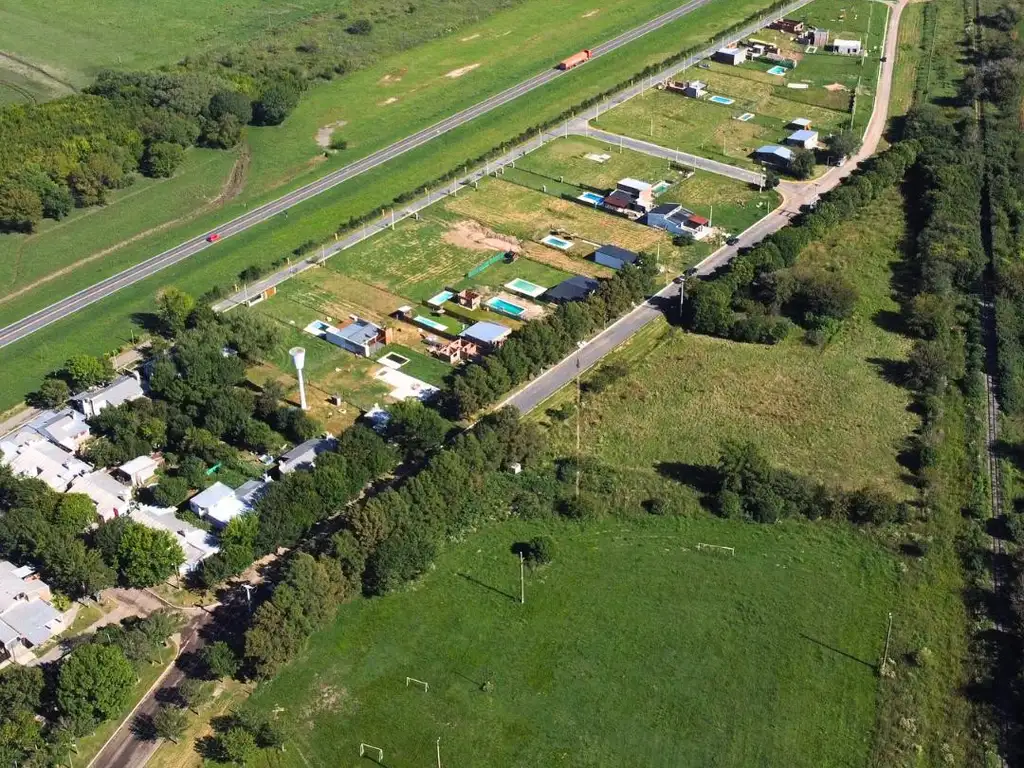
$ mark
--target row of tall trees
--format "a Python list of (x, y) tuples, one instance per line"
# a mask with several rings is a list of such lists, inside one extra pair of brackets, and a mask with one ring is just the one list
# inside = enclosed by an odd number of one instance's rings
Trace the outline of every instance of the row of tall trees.
[(842, 184), (822, 195), (814, 210), (803, 213), (790, 225), (767, 237), (746, 253), (739, 256), (708, 281), (689, 281), (683, 320), (685, 325), (696, 332), (748, 342), (772, 344), (786, 337), (795, 322), (815, 334), (851, 316), (858, 296), (855, 287), (839, 274), (798, 262), (798, 256), (805, 246), (858, 213), (862, 208), (901, 181), (907, 169), (915, 160), (916, 146), (913, 142), (901, 142), (882, 154), (865, 162)]
[(450, 377), (445, 406), (447, 412), (455, 418), (468, 417), (496, 400), (511, 388), (525, 381), (569, 354), (576, 345), (641, 301), (655, 289), (658, 271), (653, 259), (642, 254), (637, 264), (625, 266), (610, 279), (603, 281), (594, 294), (583, 301), (564, 304), (541, 319), (529, 322), (513, 333), (502, 347), (479, 362), (471, 363), (455, 370)]

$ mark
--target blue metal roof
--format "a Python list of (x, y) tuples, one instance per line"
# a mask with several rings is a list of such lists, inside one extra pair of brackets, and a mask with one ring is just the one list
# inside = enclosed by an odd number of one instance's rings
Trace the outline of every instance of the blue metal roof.
[(788, 160), (792, 160), (793, 156), (793, 152), (790, 149), (776, 145), (764, 145), (757, 150), (755, 154), (762, 155), (773, 155)]
[(512, 331), (509, 327), (496, 323), (485, 321), (479, 321), (462, 332), (460, 336), (468, 338), (472, 340), (490, 344), (501, 340), (507, 336)]
[(789, 136), (789, 140), (803, 143), (809, 140), (816, 140), (818, 135), (816, 131), (805, 129), (797, 130)]

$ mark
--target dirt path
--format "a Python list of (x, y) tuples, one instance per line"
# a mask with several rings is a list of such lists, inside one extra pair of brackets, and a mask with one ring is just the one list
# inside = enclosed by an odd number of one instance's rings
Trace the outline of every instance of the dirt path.
[(44, 69), (25, 60), (12, 53), (0, 51), (0, 67), (24, 76), (42, 84), (59, 95), (75, 92), (78, 90), (71, 83), (60, 78)]
[[(193, 220), (199, 216), (216, 209), (238, 196), (244, 187), (251, 158), (251, 154), (248, 145), (244, 145), (229, 175), (217, 197), (185, 216), (179, 217), (138, 233), (109, 247), (78, 260), (58, 270), (48, 274), (0, 298), (1, 305), (43, 285), (68, 274), (87, 264), (94, 262), (135, 242), (173, 227)], [(24, 241), (22, 245), (30, 241), (30, 237)], [(21, 249), (19, 249), (19, 261), (21, 258)]]

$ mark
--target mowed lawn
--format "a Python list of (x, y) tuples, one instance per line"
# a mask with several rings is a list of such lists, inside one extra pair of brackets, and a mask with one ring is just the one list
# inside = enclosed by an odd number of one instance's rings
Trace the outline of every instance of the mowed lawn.
[[(873, 667), (882, 650), (885, 613), (894, 592), (895, 562), (866, 539), (840, 527), (793, 523), (765, 527), (701, 518), (653, 518), (631, 524), (607, 523), (581, 528), (515, 522), (491, 527), (447, 551), (417, 587), (383, 598), (344, 605), (331, 629), (316, 634), (301, 656), (255, 693), (247, 705), (290, 724), (291, 738), (284, 751), (273, 755), (274, 766), (360, 766), (359, 742), (381, 745), (388, 766), (431, 765), (438, 736), (444, 764), (486, 766), (808, 766), (865, 766), (874, 726), (877, 679)], [(509, 547), (540, 533), (552, 533), (558, 546), (554, 563), (526, 576), (526, 604), (518, 604), (518, 564)], [(735, 557), (697, 552), (699, 541), (735, 546)], [(405, 684), (407, 675), (430, 683), (428, 692)]]
[[(801, 258), (838, 271), (854, 283), (861, 295), (854, 315), (821, 350), (806, 344), (798, 331), (778, 346), (742, 344), (670, 329), (664, 322), (654, 323), (609, 360), (628, 364), (629, 374), (600, 394), (584, 396), (581, 440), (585, 453), (620, 471), (656, 478), (673, 465), (714, 465), (724, 439), (750, 440), (758, 444), (774, 464), (851, 490), (870, 485), (908, 499), (913, 495), (897, 456), (920, 420), (910, 410), (911, 394), (884, 375), (907, 357), (909, 340), (884, 328), (888, 316), (899, 309), (890, 296), (890, 263), (895, 261), (904, 226), (898, 197), (893, 192), (871, 206), (864, 214), (805, 251)], [(575, 444), (575, 417), (551, 429), (552, 451), (555, 456), (572, 456)], [(545, 408), (572, 401), (575, 393), (562, 391)]]

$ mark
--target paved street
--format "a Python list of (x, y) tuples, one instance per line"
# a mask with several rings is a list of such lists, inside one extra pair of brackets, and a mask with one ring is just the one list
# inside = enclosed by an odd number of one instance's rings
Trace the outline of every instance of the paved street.
[[(0, 348), (16, 342), (61, 319), (65, 318), (115, 292), (149, 277), (202, 251), (216, 245), (207, 242), (208, 235), (216, 231), (222, 240), (242, 232), (267, 220), (340, 184), (386, 163), (434, 139), (555, 80), (568, 74), (552, 67), (518, 84), (342, 168), (270, 202), (257, 207), (236, 218), (65, 298), (0, 330)], [(713, 0), (691, 0), (686, 3), (613, 39), (592, 48), (593, 59), (605, 55), (681, 18)], [(805, 4), (808, 0), (798, 0), (793, 7)]]
[[(865, 159), (874, 154), (886, 127), (898, 36), (900, 17), (909, 0), (900, 0), (890, 6), (891, 11), (884, 46), (885, 59), (882, 63), (874, 106), (861, 149), (844, 166), (832, 168), (815, 181), (779, 185), (785, 199), (782, 205), (741, 234), (736, 245), (720, 248), (697, 265), (697, 275), (708, 276), (736, 256), (740, 248), (752, 246), (769, 234), (786, 226), (801, 206), (815, 201), (819, 194), (835, 187)], [(587, 370), (649, 323), (662, 315), (661, 308), (678, 306), (680, 287), (672, 283), (591, 340), (582, 348), (525, 385), (502, 403), (512, 405), (524, 413), (531, 411), (573, 380), (578, 370)]]

